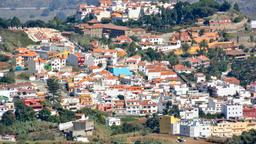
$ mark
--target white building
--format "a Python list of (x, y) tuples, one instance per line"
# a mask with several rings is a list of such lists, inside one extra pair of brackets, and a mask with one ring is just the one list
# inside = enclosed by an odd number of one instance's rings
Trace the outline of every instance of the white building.
[(39, 58), (37, 59), (28, 61), (27, 63), (28, 67), (28, 71), (30, 74), (37, 73), (41, 73), (45, 71), (46, 71), (44, 67), (45, 67), (47, 61), (45, 60), (43, 60)]
[(174, 50), (181, 48), (181, 41), (178, 40), (175, 44), (164, 45), (160, 45), (156, 46), (155, 50), (163, 52), (166, 52)]
[(97, 20), (97, 21), (101, 21), (103, 19), (107, 19), (111, 18), (111, 14), (110, 11), (103, 10), (105, 11), (101, 11), (99, 12), (94, 14)]
[(220, 99), (209, 98), (208, 102), (208, 106), (206, 111), (205, 112), (205, 113), (209, 113), (213, 114), (217, 113), (221, 113), (222, 109), (222, 105), (224, 101)]
[(186, 95), (189, 90), (189, 87), (185, 84), (181, 85), (175, 85), (174, 87), (174, 91), (175, 95)]
[(195, 78), (197, 82), (198, 83), (205, 82), (206, 80), (206, 76), (202, 73), (197, 73), (195, 74)]
[(242, 118), (243, 116), (243, 107), (242, 105), (234, 104), (225, 104), (223, 105), (222, 106), (222, 110), (221, 112), (226, 116), (224, 117), (228, 119), (231, 118)]
[(220, 80), (216, 80), (216, 81), (209, 82), (208, 85), (212, 91), (212, 95), (217, 96), (232, 96), (240, 92), (240, 91), (244, 91), (245, 89), (239, 85), (232, 84), (228, 83), (225, 82)]
[(109, 126), (120, 126), (121, 124), (121, 119), (120, 118), (112, 117), (107, 117), (106, 121), (106, 125)]
[(60, 71), (61, 69), (62, 68), (66, 66), (66, 59), (60, 58), (56, 58), (52, 60), (51, 59), (51, 63), (52, 71)]
[(181, 136), (196, 137), (205, 138), (211, 136), (211, 125), (209, 123), (205, 122), (201, 122), (194, 120), (195, 121), (185, 122), (181, 122), (180, 127), (180, 134)]
[(256, 29), (256, 21), (254, 20), (252, 20), (251, 23), (251, 27), (252, 29)]
[(180, 111), (180, 115), (181, 119), (192, 119), (199, 118), (199, 109), (197, 108), (191, 108), (189, 109), (185, 109)]
[(62, 97), (61, 104), (65, 110), (66, 109), (73, 111), (76, 111), (80, 109), (80, 102), (79, 97), (64, 97), (63, 99)]
[(161, 36), (155, 35), (145, 35), (147, 36), (142, 36), (141, 38), (141, 42), (149, 42), (153, 44), (154, 45), (158, 45), (163, 44), (163, 38), (159, 37)]
[(138, 20), (140, 18), (141, 12), (141, 7), (135, 6), (137, 7), (129, 7), (128, 10), (128, 17), (129, 19)]

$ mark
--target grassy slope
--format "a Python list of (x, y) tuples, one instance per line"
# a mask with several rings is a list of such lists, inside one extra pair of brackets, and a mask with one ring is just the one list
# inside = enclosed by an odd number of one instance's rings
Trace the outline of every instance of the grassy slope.
[(3, 50), (7, 52), (14, 52), (12, 51), (19, 47), (25, 47), (31, 44), (34, 44), (34, 42), (28, 38), (27, 34), (23, 32), (13, 32), (13, 31), (0, 29), (0, 36), (2, 37), (2, 41), (3, 41), (0, 45), (0, 50)]

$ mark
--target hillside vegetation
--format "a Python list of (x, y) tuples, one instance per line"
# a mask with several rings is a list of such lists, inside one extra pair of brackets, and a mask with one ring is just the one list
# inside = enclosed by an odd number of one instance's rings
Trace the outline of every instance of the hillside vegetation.
[(29, 45), (34, 44), (34, 42), (30, 39), (28, 37), (26, 33), (22, 32), (12, 32), (14, 31), (0, 29), (0, 35), (2, 38), (2, 43), (0, 43), (0, 50), (2, 51), (11, 52), (16, 48), (21, 47), (25, 47)]

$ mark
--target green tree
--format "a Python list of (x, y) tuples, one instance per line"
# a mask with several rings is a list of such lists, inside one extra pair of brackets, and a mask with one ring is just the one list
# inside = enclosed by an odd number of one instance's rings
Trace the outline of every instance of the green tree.
[(238, 3), (235, 3), (233, 7), (234, 9), (235, 10), (239, 12), (240, 12), (240, 9)]
[(15, 115), (17, 120), (20, 121), (31, 121), (35, 119), (35, 112), (32, 107), (29, 107), (24, 104), (21, 100), (17, 99), (16, 101), (15, 99)]
[(153, 132), (157, 132), (158, 133), (160, 129), (159, 128), (159, 124), (160, 118), (157, 114), (153, 114), (153, 116), (147, 119), (145, 124), (146, 126), (147, 127), (153, 130)]
[(241, 81), (241, 85), (245, 86), (255, 81), (256, 81), (255, 64), (256, 66), (256, 57), (249, 57), (248, 59), (242, 60), (234, 60), (231, 67), (232, 69), (230, 73), (227, 75), (232, 76), (233, 76), (237, 78)]
[(61, 123), (67, 122), (75, 120), (75, 112), (69, 110), (63, 109), (58, 109), (59, 118)]
[(231, 4), (229, 3), (225, 0), (222, 5), (221, 5), (219, 10), (222, 11), (227, 11), (231, 8)]
[(187, 53), (188, 49), (189, 51), (190, 45), (189, 47), (188, 43), (184, 43), (183, 45), (182, 43), (182, 49), (184, 53)]
[(12, 27), (16, 27), (21, 26), (21, 22), (20, 21), (17, 17), (13, 17), (10, 22), (10, 24)]
[(252, 130), (245, 132), (244, 132), (239, 136), (234, 136), (226, 141), (225, 144), (254, 144), (256, 140), (256, 130), (252, 129)]
[(60, 88), (58, 80), (55, 78), (51, 78), (47, 80), (48, 93), (49, 93), (47, 97), (47, 100), (52, 104), (53, 108), (57, 108), (59, 107), (61, 98), (60, 93)]
[(206, 50), (208, 47), (208, 42), (205, 40), (204, 40), (200, 42), (199, 45), (200, 50), (198, 52), (199, 55), (205, 54)]
[(180, 117), (179, 113), (179, 109), (177, 105), (172, 105), (172, 103), (171, 102), (167, 102), (165, 108), (164, 110), (163, 108), (163, 114), (166, 115), (172, 115), (176, 117)]
[(40, 112), (39, 110), (38, 117), (38, 118), (45, 121), (49, 121), (51, 116), (51, 112), (46, 108), (43, 108)]
[(13, 112), (14, 111), (8, 111), (4, 113), (1, 120), (1, 123), (7, 126), (8, 126), (12, 125), (15, 121), (15, 116)]
[(124, 100), (125, 99), (124, 95), (118, 95), (117, 98), (118, 96), (119, 100)]
[(104, 113), (101, 112), (97, 110), (95, 110), (88, 108), (84, 108), (79, 111), (85, 114), (85, 115), (99, 123), (104, 124), (105, 124), (105, 117)]
[(203, 30), (202, 28), (199, 32), (199, 36), (203, 36), (205, 32), (204, 28)]

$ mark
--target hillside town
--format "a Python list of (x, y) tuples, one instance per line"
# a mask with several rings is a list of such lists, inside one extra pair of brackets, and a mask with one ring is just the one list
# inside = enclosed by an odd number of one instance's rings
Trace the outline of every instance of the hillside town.
[[(163, 9), (174, 10), (181, 4), (173, 2), (158, 2), (119, 0), (100, 0), (99, 5), (80, 4), (74, 17), (77, 22), (72, 25), (72, 30), (61, 30), (55, 27), (27, 26), (21, 26), (11, 25), (5, 30), (16, 33), (23, 33), (31, 43), (25, 46), (16, 43), (17, 47), (9, 51), (1, 49), (0, 54), (0, 141), (7, 141), (16, 142), (26, 137), (25, 133), (11, 130), (30, 122), (36, 122), (39, 127), (48, 127), (49, 136), (39, 134), (30, 136), (34, 140), (55, 140), (64, 139), (68, 141), (73, 141), (91, 143), (119, 143), (123, 141), (104, 141), (100, 134), (100, 126), (113, 132), (110, 137), (117, 134), (132, 133), (142, 136), (153, 133), (170, 136), (176, 136), (174, 143), (186, 142), (225, 143), (233, 137), (256, 129), (256, 104), (255, 49), (255, 22), (240, 14), (236, 7), (229, 4), (228, 10), (221, 10), (209, 16), (199, 17), (191, 24), (184, 24), (177, 29), (173, 27), (172, 31), (160, 32), (155, 30), (152, 24), (143, 24), (139, 26), (132, 26), (128, 23), (135, 23), (150, 15), (158, 16), (163, 14)], [(5, 35), (1, 33), (0, 47), (6, 47), (3, 43), (7, 42)], [(134, 119), (142, 127), (134, 126), (128, 119)], [(224, 9), (227, 4), (225, 2), (219, 7)], [(137, 143), (129, 139), (128, 143)], [(17, 43), (23, 43), (17, 39)], [(139, 131), (145, 132), (140, 135)]]

